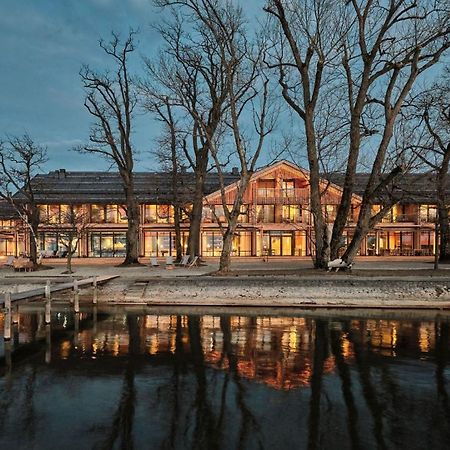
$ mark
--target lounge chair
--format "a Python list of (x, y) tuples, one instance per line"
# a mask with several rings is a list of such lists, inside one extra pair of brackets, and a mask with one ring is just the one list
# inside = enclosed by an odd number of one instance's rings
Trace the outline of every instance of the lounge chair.
[(335, 268), (336, 273), (340, 269), (350, 270), (352, 267), (352, 263), (348, 263), (339, 258), (336, 259), (328, 262), (328, 271), (330, 271)]
[(159, 264), (156, 257), (151, 257), (150, 260), (150, 266), (153, 267), (159, 267)]
[(179, 264), (179, 266), (183, 267), (187, 267), (189, 262), (190, 256), (191, 255), (183, 255)]
[(191, 262), (187, 265), (187, 268), (191, 268), (196, 265), (196, 264), (198, 260), (198, 256), (195, 256)]
[(8, 256), (7, 260), (4, 265), (4, 266), (9, 267), (13, 267), (13, 265), (15, 257), (13, 256)]

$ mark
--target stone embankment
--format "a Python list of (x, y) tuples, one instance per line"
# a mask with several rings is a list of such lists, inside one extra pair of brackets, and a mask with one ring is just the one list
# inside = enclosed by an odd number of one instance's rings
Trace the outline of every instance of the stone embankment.
[(330, 307), (427, 308), (450, 309), (450, 278), (425, 278), (405, 277), (367, 278), (350, 276), (339, 278), (253, 277), (180, 277), (169, 279), (154, 278), (143, 280), (137, 280), (127, 285), (113, 283), (106, 287), (99, 300), (112, 303), (159, 305), (202, 306), (267, 306)]

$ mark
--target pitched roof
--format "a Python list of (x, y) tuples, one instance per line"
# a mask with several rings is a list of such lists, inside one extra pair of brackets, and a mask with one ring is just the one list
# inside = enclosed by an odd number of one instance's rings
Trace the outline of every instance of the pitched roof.
[[(436, 202), (436, 178), (434, 173), (430, 172), (425, 172), (421, 173), (411, 173), (403, 174), (396, 178), (381, 195), (392, 195), (395, 199), (401, 203), (419, 203), (424, 204)], [(369, 174), (365, 173), (357, 173), (355, 179), (354, 193), (362, 197), (369, 178)], [(343, 186), (345, 174), (339, 173), (333, 173), (326, 176), (329, 180), (338, 185)], [(447, 190), (450, 194), (450, 176), (447, 183)]]
[(18, 214), (16, 210), (13, 208), (9, 202), (3, 199), (0, 199), (0, 219), (3, 220), (7, 220), (11, 219), (18, 218)]
[[(61, 169), (47, 174), (38, 174), (32, 180), (36, 201), (43, 204), (62, 203), (73, 204), (82, 202), (103, 204), (112, 203), (125, 203), (125, 197), (119, 172), (71, 172)], [(134, 176), (135, 190), (139, 203), (166, 203), (173, 200), (171, 181), (171, 174), (162, 172), (136, 172)], [(192, 172), (179, 173), (179, 182), (178, 187), (180, 195), (187, 200), (191, 199), (195, 185), (195, 178)], [(219, 180), (217, 174), (209, 173), (206, 178), (205, 187), (206, 194), (219, 189)], [(239, 174), (227, 173), (225, 177), (225, 183), (229, 184), (239, 179)], [(16, 194), (17, 199), (21, 198), (21, 194)]]

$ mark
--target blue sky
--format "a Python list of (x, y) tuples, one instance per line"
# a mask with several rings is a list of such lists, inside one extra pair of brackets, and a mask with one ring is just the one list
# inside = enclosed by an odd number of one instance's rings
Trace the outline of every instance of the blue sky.
[[(157, 20), (158, 15), (148, 0), (1, 0), (0, 5), (0, 46), (2, 57), (2, 68), (0, 72), (0, 135), (11, 134), (22, 134), (26, 131), (38, 142), (48, 146), (50, 159), (45, 169), (66, 168), (70, 170), (86, 170), (103, 169), (107, 167), (105, 161), (89, 155), (80, 155), (70, 150), (76, 145), (85, 142), (88, 137), (90, 118), (83, 105), (84, 98), (79, 75), (80, 66), (84, 63), (101, 68), (107, 62), (98, 46), (98, 40), (102, 37), (108, 38), (112, 29), (126, 35), (129, 27), (139, 28), (139, 52), (134, 55), (136, 67), (141, 68), (140, 54), (150, 54), (158, 45), (158, 36), (150, 27), (151, 22)], [(151, 169), (151, 158), (146, 156), (158, 131), (149, 118), (141, 118), (136, 126), (135, 143), (143, 152), (138, 169)]]
[[(49, 160), (44, 170), (63, 168), (70, 170), (104, 170), (109, 166), (103, 159), (90, 155), (81, 155), (71, 150), (75, 146), (87, 142), (90, 120), (89, 114), (83, 106), (84, 96), (79, 75), (80, 66), (86, 62), (93, 68), (104, 68), (108, 61), (98, 45), (99, 38), (109, 38), (112, 29), (126, 36), (130, 27), (140, 29), (138, 51), (134, 55), (133, 69), (142, 70), (142, 55), (151, 56), (158, 49), (160, 42), (158, 35), (150, 26), (160, 19), (161, 13), (153, 7), (150, 0), (0, 0), (0, 47), (2, 58), (0, 74), (0, 135), (19, 135), (27, 132), (38, 142), (48, 147)], [(158, 169), (150, 152), (158, 133), (158, 125), (148, 116), (138, 118), (135, 129), (134, 142), (140, 153), (137, 170)], [(263, 0), (247, 0), (244, 5), (253, 11), (262, 8)]]

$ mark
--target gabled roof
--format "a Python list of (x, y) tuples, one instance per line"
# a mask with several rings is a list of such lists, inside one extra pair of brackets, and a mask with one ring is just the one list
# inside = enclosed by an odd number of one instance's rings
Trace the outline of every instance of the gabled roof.
[[(303, 178), (309, 181), (310, 175), (309, 171), (287, 160), (281, 160), (255, 171), (251, 178), (251, 181), (258, 179), (263, 179), (272, 173), (277, 171), (277, 169), (282, 169), (292, 171), (294, 175), (299, 175)], [(324, 192), (330, 188), (340, 193), (343, 191), (341, 185), (334, 183), (332, 179), (323, 178), (322, 187)], [(237, 188), (238, 179), (233, 183), (226, 185), (225, 192), (228, 192), (236, 188)], [(220, 194), (220, 188), (216, 192), (212, 192), (206, 196), (207, 200)], [(355, 193), (353, 197), (356, 200), (360, 200), (359, 193)]]

